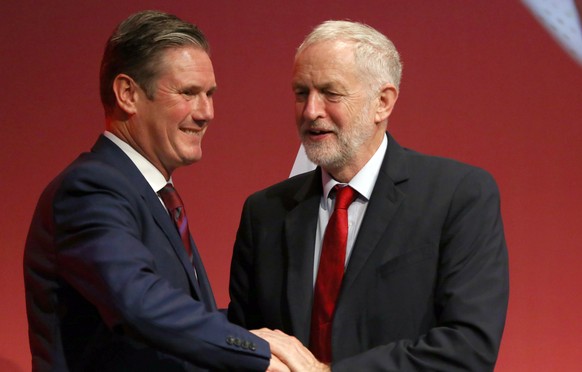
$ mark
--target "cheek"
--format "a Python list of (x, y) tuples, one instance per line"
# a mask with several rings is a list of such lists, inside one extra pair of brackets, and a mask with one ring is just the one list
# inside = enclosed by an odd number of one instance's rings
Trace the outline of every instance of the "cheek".
[(342, 107), (343, 109), (344, 117), (353, 119), (355, 116), (363, 114), (362, 113), (362, 106), (354, 102), (349, 102)]
[(350, 124), (360, 124), (363, 122), (373, 122), (373, 115), (371, 115), (370, 109), (366, 102), (354, 102), (354, 103), (346, 105), (343, 113), (344, 121)]
[(298, 120), (302, 118), (305, 106), (305, 104), (300, 102), (296, 102), (295, 105), (295, 115), (297, 119)]
[(295, 108), (295, 120), (296, 126), (299, 130), (300, 129), (302, 125), (306, 122), (306, 120), (303, 114), (303, 105), (298, 103), (296, 103)]
[(344, 127), (350, 123), (351, 114), (348, 109), (344, 106), (333, 106), (326, 108), (327, 115), (334, 124), (339, 127)]
[(191, 107), (191, 103), (184, 101), (175, 101), (170, 105), (166, 106), (164, 110), (164, 115), (168, 121), (178, 122), (189, 116), (192, 111)]
[(180, 122), (190, 117), (190, 115), (192, 111), (190, 105), (186, 103), (182, 103), (182, 104), (175, 106), (173, 110), (173, 119), (176, 121)]

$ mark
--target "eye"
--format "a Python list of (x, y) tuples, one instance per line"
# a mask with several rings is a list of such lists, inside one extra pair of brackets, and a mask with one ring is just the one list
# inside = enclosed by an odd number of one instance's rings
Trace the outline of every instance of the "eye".
[(210, 98), (215, 94), (216, 90), (217, 89), (212, 89), (208, 91), (207, 90), (206, 95), (209, 99)]
[(304, 102), (307, 98), (309, 94), (310, 93), (306, 90), (302, 89), (295, 89), (294, 92), (296, 101), (299, 102)]
[(322, 92), (323, 93), (327, 100), (331, 101), (332, 102), (336, 102), (340, 100), (342, 96), (343, 95), (334, 91), (326, 90)]
[(192, 89), (185, 89), (180, 92), (183, 96), (184, 95), (188, 97), (191, 97), (197, 94), (197, 92)]

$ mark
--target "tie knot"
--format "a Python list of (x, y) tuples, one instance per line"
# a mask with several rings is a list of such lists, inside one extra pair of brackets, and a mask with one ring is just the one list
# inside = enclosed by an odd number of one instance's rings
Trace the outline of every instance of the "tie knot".
[(335, 205), (334, 209), (347, 209), (354, 200), (355, 200), (357, 193), (352, 187), (348, 186), (337, 185), (333, 188), (336, 190), (336, 198)]
[(173, 185), (168, 182), (158, 193), (160, 197), (169, 211), (183, 208), (183, 204), (181, 199)]

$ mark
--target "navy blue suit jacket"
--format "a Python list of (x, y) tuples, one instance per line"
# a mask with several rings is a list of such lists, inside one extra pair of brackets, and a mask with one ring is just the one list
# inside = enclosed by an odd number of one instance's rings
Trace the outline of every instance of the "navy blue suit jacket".
[(34, 371), (187, 371), (206, 370), (264, 371), (268, 365), (270, 354), (268, 343), (243, 329), (228, 322), (224, 314), (218, 311), (204, 268), (195, 248), (197, 280), (177, 231), (157, 196), (129, 158), (109, 140), (101, 136), (90, 153), (83, 154), (55, 179), (43, 192), (33, 218), (26, 244), (24, 266), (30, 344)]
[[(451, 160), (424, 155), (403, 148), (389, 135), (389, 145), (346, 269), (332, 325), (333, 371), (491, 371), (494, 367), (504, 326), (508, 301), (508, 259), (501, 219), (498, 189), (492, 177), (483, 170)], [(313, 260), (318, 211), (322, 190), (320, 168), (297, 176), (252, 195), (246, 200), (235, 246), (231, 269), (229, 318), (246, 327), (264, 327), (277, 328), (294, 335), (306, 345), (309, 341), (310, 319), (313, 290)]]

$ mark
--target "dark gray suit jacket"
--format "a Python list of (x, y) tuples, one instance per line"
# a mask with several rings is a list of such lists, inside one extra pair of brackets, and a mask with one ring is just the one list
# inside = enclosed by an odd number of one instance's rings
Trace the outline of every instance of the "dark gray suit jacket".
[[(332, 341), (333, 371), (491, 371), (494, 367), (504, 326), (508, 301), (508, 259), (501, 218), (498, 189), (492, 177), (483, 170), (450, 160), (424, 155), (402, 148), (389, 135), (389, 145), (345, 273), (333, 322)], [(245, 327), (265, 327), (281, 329), (308, 345), (313, 287), (313, 259), (318, 207), (322, 193), (321, 170), (297, 176), (250, 196), (245, 203), (232, 259), (229, 316), (231, 320)]]
[(90, 153), (84, 153), (47, 187), (40, 199), (31, 224), (24, 255), (24, 269), (33, 371), (192, 371), (205, 369), (265, 371), (270, 355), (268, 343), (245, 330), (228, 322), (224, 314), (218, 312), (205, 270), (195, 247), (197, 281), (178, 233), (156, 194), (129, 158), (111, 140), (101, 137)]

